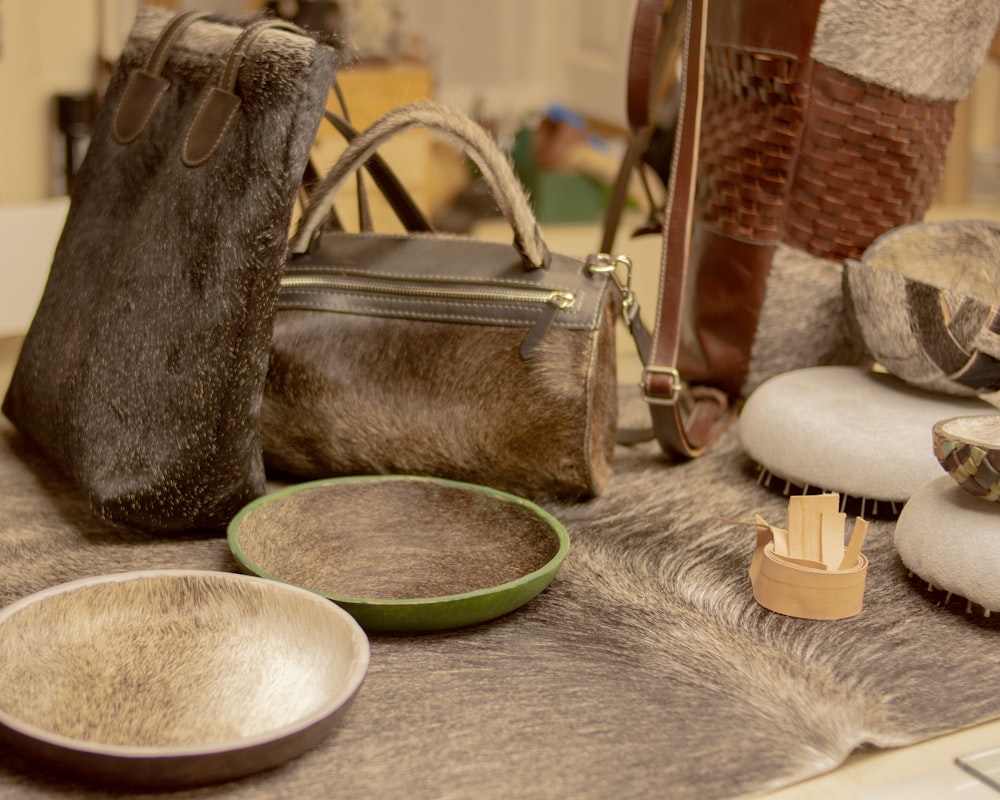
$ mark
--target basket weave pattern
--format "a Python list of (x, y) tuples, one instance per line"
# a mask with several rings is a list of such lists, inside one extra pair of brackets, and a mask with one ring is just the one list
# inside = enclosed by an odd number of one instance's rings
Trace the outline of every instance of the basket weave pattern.
[(812, 113), (807, 124), (796, 175), (790, 194), (787, 240), (818, 256), (830, 258), (858, 257), (878, 235), (897, 226), (922, 219), (937, 190), (954, 122), (954, 102), (924, 102), (875, 85), (864, 83), (825, 65), (815, 64), (813, 76)]
[(704, 56), (705, 93), (702, 119), (697, 196), (698, 214), (708, 225), (736, 238), (760, 242), (781, 241), (785, 217), (785, 198), (802, 125), (806, 94), (801, 62), (782, 55), (766, 54), (709, 45)]
[(706, 89), (703, 115), (697, 211), (705, 224), (731, 237), (759, 243), (788, 243), (819, 257), (834, 259), (857, 258), (879, 233), (922, 218), (937, 189), (954, 120), (954, 103), (919, 101), (888, 89), (863, 82), (818, 63), (807, 65), (790, 56), (709, 45), (705, 64)]

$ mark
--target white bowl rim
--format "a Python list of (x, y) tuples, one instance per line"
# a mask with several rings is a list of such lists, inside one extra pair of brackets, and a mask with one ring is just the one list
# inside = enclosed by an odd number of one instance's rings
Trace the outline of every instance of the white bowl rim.
[(0, 609), (0, 625), (24, 608), (51, 597), (91, 586), (161, 577), (205, 577), (216, 580), (256, 583), (269, 591), (287, 592), (322, 606), (325, 612), (337, 616), (349, 634), (349, 642), (355, 653), (348, 679), (336, 695), (309, 714), (294, 722), (250, 736), (203, 745), (142, 746), (95, 742), (64, 736), (21, 720), (0, 708), (0, 724), (23, 736), (66, 749), (92, 755), (128, 759), (171, 759), (210, 756), (269, 745), (304, 731), (336, 714), (355, 696), (366, 676), (370, 661), (370, 644), (366, 633), (350, 614), (323, 596), (294, 585), (281, 583), (250, 575), (203, 569), (147, 569), (87, 577), (51, 586), (23, 597)]

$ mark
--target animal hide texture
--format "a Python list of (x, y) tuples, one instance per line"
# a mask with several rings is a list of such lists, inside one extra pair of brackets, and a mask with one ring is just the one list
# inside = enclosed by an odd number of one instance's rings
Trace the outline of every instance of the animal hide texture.
[[(466, 116), (426, 100), (395, 108), (354, 139), (316, 187), (292, 241), (293, 253), (282, 287), (261, 417), (265, 464), (307, 478), (377, 473), (430, 475), (486, 485), (533, 498), (586, 498), (600, 492), (608, 477), (616, 437), (615, 316), (621, 297), (603, 266), (549, 253), (525, 192), (508, 159), (485, 130)], [(321, 232), (334, 193), (388, 138), (417, 125), (456, 145), (476, 166), (513, 234), (514, 246), (414, 232), (403, 235)]]
[(881, 0), (867, 3), (854, 0), (824, 0), (818, 22), (812, 53), (815, 60), (862, 80), (887, 87), (902, 94), (934, 101), (958, 101), (967, 95), (981, 67), (1000, 18), (1000, 3), (996, 0), (938, 0), (931, 2), (916, 0)]
[(201, 525), (222, 526), (240, 506), (265, 489), (259, 439), (259, 412), (280, 272), (285, 260), (292, 208), (335, 70), (344, 53), (302, 36), (270, 29), (254, 42), (238, 73), (239, 110), (207, 163), (192, 169), (180, 160), (188, 126), (207, 81), (218, 72), (241, 28), (209, 20), (197, 20), (175, 42), (162, 74), (171, 83), (137, 140), (120, 145), (110, 130), (129, 75), (143, 65), (171, 14), (143, 7), (112, 78), (87, 157), (81, 169), (45, 291), (28, 334), (4, 406), (4, 413), (47, 452), (78, 486), (90, 494), (97, 512), (110, 518), (163, 531), (181, 531)]
[(597, 330), (570, 330), (553, 327), (530, 359), (522, 359), (518, 351), (526, 328), (393, 319), (317, 311), (282, 310), (278, 313), (262, 415), (262, 441), (268, 466), (306, 479), (355, 474), (419, 474), (477, 483), (535, 498), (587, 498), (601, 491), (611, 472), (616, 429), (614, 338), (615, 313), (607, 302)]
[[(766, 611), (754, 602), (747, 573), (755, 541), (753, 513), (778, 523), (785, 515), (786, 499), (759, 486), (732, 429), (701, 459), (671, 465), (662, 460), (655, 442), (616, 451), (615, 470), (603, 495), (587, 503), (546, 505), (567, 526), (571, 549), (551, 587), (517, 612), (482, 626), (434, 635), (372, 637), (371, 667), (364, 686), (337, 729), (315, 749), (273, 771), (208, 789), (144, 795), (165, 800), (255, 800), (327, 796), (426, 800), (445, 798), (659, 798), (713, 800), (773, 789), (834, 769), (855, 747), (899, 747), (1000, 716), (1000, 671), (995, 669), (998, 618), (964, 613), (964, 606), (942, 606), (909, 579), (892, 546), (892, 522), (872, 521), (864, 551), (870, 561), (864, 609), (858, 617), (831, 623), (788, 618)], [(120, 532), (98, 519), (28, 441), (5, 422), (0, 430), (0, 604), (53, 584), (88, 575), (158, 567), (237, 569), (222, 538), (197, 535), (151, 541), (146, 534)], [(109, 800), (122, 795), (40, 769), (11, 750), (0, 751), (0, 800)], [(622, 425), (642, 424), (647, 410), (631, 389), (622, 395)]]
[(844, 268), (843, 292), (848, 323), (857, 339), (864, 343), (870, 356), (893, 374), (911, 384), (934, 392), (963, 396), (983, 395), (1000, 389), (1000, 347), (995, 320), (1000, 302), (1000, 226), (987, 221), (960, 220), (934, 223), (920, 223), (896, 229), (878, 238), (857, 261), (849, 261)]

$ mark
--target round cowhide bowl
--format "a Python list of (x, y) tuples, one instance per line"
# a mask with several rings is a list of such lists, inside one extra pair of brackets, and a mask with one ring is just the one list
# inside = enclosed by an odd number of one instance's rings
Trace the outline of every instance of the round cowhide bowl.
[(368, 638), (354, 620), (334, 603), (302, 589), (243, 575), (208, 571), (167, 570), (116, 574), (70, 582), (26, 597), (0, 610), (0, 740), (62, 772), (118, 787), (171, 788), (220, 782), (274, 767), (313, 746), (325, 736), (363, 683), (369, 660)]
[(1000, 224), (979, 220), (913, 224), (897, 228), (877, 238), (858, 261), (848, 260), (844, 270), (844, 299), (849, 325), (875, 361), (906, 382), (928, 390), (956, 395), (976, 395), (1000, 390)]
[(388, 475), (339, 477), (295, 484), (252, 501), (229, 523), (229, 545), (239, 566), (249, 573), (299, 586), (329, 598), (352, 614), (367, 632), (423, 633), (485, 623), (521, 607), (541, 593), (555, 577), (569, 550), (569, 536), (561, 522), (529, 500), (486, 487), (431, 477)]
[(1000, 502), (1000, 414), (978, 416), (963, 416), (937, 421), (933, 427), (933, 443), (935, 455), (941, 465), (959, 486), (974, 496), (990, 502)]

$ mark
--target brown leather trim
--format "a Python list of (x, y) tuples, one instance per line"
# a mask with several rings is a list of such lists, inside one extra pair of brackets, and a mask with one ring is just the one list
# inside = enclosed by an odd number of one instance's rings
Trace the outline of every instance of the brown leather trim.
[[(796, 76), (787, 74), (787, 66), (808, 59), (821, 0), (803, 0), (779, 15), (770, 0), (747, 0), (738, 4), (689, 0), (685, 41), (683, 100), (668, 196), (659, 303), (651, 362), (644, 375), (644, 386), (658, 440), (666, 452), (689, 457), (700, 455), (712, 440), (732, 422), (734, 411), (725, 394), (737, 396), (745, 377), (773, 249), (779, 236), (781, 209), (775, 209), (774, 239), (761, 244), (713, 232), (699, 224), (699, 242), (693, 243), (696, 180), (699, 170), (705, 90), (704, 66), (707, 43), (768, 51), (779, 58), (760, 58), (750, 62), (751, 80), (735, 89), (749, 99), (762, 90), (767, 104), (767, 87), (794, 88)], [(699, 380), (697, 365), (681, 363), (681, 327), (687, 301), (693, 295), (697, 301), (692, 324), (697, 328), (714, 324), (724, 335), (699, 332), (702, 354), (685, 357), (687, 361), (703, 359), (702, 376), (719, 375), (723, 388), (688, 385), (687, 380)], [(792, 161), (781, 163), (784, 175), (770, 190), (780, 207)], [(802, 125), (787, 126), (783, 146), (794, 153)], [(720, 358), (724, 366), (717, 372), (706, 365)], [(778, 97), (788, 108), (794, 105), (794, 97)], [(769, 177), (765, 164), (761, 176)]]
[(823, 0), (790, 0), (785, 9), (773, 0), (740, 0), (740, 2), (710, 2), (707, 20), (709, 45), (716, 44), (750, 50), (769, 51), (790, 55), (802, 60), (808, 59), (812, 47), (820, 8)]
[(719, 233), (699, 224), (696, 228), (692, 244), (692, 263), (699, 266), (693, 277), (692, 301), (685, 324), (692, 326), (698, 349), (684, 349), (680, 356), (678, 366), (685, 380), (693, 384), (706, 383), (718, 387), (734, 398), (739, 395), (746, 378), (753, 344), (764, 299), (767, 278), (776, 246), (741, 241)]
[(124, 145), (132, 142), (141, 134), (170, 84), (168, 80), (158, 75), (139, 69), (130, 74), (112, 123), (112, 134), (117, 142)]
[(246, 55), (256, 38), (269, 29), (280, 29), (299, 34), (305, 33), (301, 29), (285, 21), (273, 18), (266, 18), (251, 24), (242, 31), (232, 45), (221, 75), (214, 84), (206, 87), (185, 137), (182, 154), (182, 161), (186, 166), (195, 167), (202, 165), (212, 156), (228, 129), (241, 104), (241, 100), (235, 92), (239, 70)]
[(635, 130), (639, 130), (651, 122), (650, 108), (651, 87), (654, 76), (654, 64), (662, 16), (672, 4), (672, 0), (639, 0), (635, 13), (632, 31), (627, 83), (627, 113), (629, 124)]
[(239, 96), (225, 91), (217, 87), (210, 87), (203, 93), (194, 117), (185, 137), (182, 155), (182, 162), (189, 167), (197, 167), (206, 162), (215, 151), (232, 122), (242, 102)]
[(724, 432), (737, 418), (737, 410), (723, 392), (708, 386), (687, 387), (679, 395), (676, 403), (665, 406), (650, 405), (654, 434), (665, 453), (684, 458), (695, 458), (701, 456), (716, 438)]
[(190, 11), (174, 16), (165, 26), (151, 51), (144, 68), (136, 70), (130, 75), (112, 122), (112, 135), (119, 144), (127, 144), (135, 140), (142, 132), (170, 84), (161, 74), (171, 48), (186, 28), (197, 20), (207, 16), (206, 12)]

